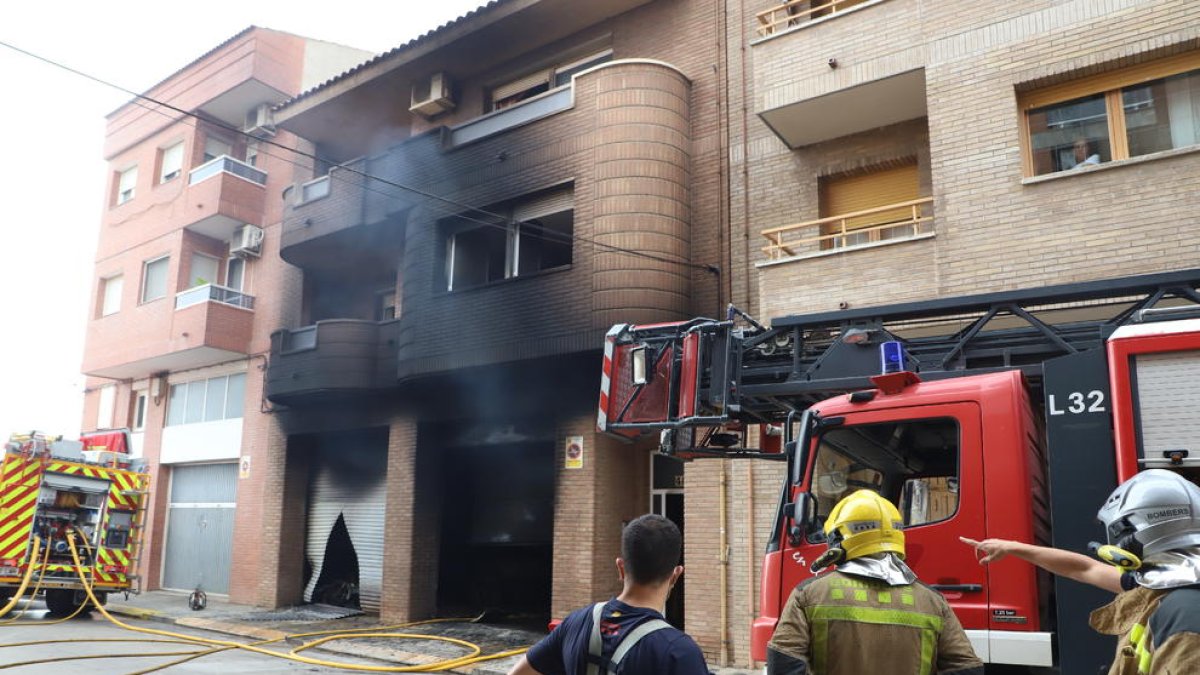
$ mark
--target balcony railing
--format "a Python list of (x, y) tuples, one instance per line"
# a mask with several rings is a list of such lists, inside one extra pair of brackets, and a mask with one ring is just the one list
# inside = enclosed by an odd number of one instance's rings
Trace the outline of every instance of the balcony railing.
[(254, 303), (254, 297), (237, 290), (213, 284), (205, 284), (182, 291), (176, 295), (175, 309), (177, 310), (205, 302), (211, 301), (248, 309), (253, 309)]
[(830, 15), (864, 3), (870, 0), (787, 0), (781, 4), (757, 14), (758, 26), (757, 31), (760, 36), (766, 36), (807, 23), (815, 19)]
[(223, 172), (234, 175), (260, 185), (265, 185), (268, 175), (263, 171), (243, 162), (228, 156), (223, 155), (189, 171), (189, 185), (193, 185)]
[(762, 249), (771, 260), (816, 254), (851, 247), (906, 240), (932, 234), (932, 197), (927, 197), (775, 228), (763, 230), (762, 235), (771, 243)]

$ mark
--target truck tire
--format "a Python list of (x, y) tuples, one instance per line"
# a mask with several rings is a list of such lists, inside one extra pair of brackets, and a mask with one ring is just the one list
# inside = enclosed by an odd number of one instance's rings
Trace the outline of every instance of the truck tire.
[[(79, 615), (85, 615), (91, 611), (93, 607), (85, 592), (81, 590), (63, 589), (50, 589), (45, 592), (45, 602), (50, 614), (57, 616), (69, 616), (82, 606), (83, 608)], [(95, 593), (101, 604), (105, 604), (106, 598), (106, 593)]]
[(3, 609), (8, 603), (11, 599), (14, 593), (14, 589), (8, 588), (2, 588), (0, 591), (0, 609)]

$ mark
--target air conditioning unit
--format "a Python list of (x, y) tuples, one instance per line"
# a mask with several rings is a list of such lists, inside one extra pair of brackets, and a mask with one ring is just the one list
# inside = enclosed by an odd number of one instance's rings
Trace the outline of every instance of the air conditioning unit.
[(247, 224), (235, 230), (230, 246), (230, 254), (239, 257), (258, 257), (261, 253), (264, 236), (264, 231), (256, 226)]
[(432, 75), (428, 78), (414, 84), (411, 93), (411, 104), (409, 110), (426, 118), (430, 118), (454, 108), (456, 103), (453, 98), (452, 83), (450, 79), (445, 73), (440, 72)]
[(251, 108), (246, 114), (243, 130), (247, 133), (259, 136), (273, 136), (276, 130), (272, 111), (270, 103), (264, 103)]

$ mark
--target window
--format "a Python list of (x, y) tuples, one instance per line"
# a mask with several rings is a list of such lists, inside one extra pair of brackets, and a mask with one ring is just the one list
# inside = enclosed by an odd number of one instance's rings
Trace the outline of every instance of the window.
[(101, 305), (100, 316), (107, 316), (115, 313), (119, 311), (123, 289), (123, 275), (115, 275), (107, 278), (101, 279)]
[(221, 156), (232, 156), (232, 145), (228, 142), (219, 138), (209, 137), (205, 139), (204, 152), (204, 162), (208, 162)]
[(96, 424), (96, 429), (103, 429), (112, 428), (115, 404), (116, 387), (113, 385), (106, 385), (99, 388), (99, 395), (98, 410)]
[(220, 263), (218, 259), (210, 256), (198, 253), (193, 253), (191, 259), (188, 288), (192, 288), (201, 285), (217, 283)]
[(258, 167), (258, 159), (260, 152), (260, 142), (257, 140), (252, 140), (247, 142), (246, 155), (246, 163), (254, 167)]
[(487, 211), (509, 217), (507, 222), (496, 220), (490, 224), (480, 225), (476, 216), (469, 220), (462, 217), (450, 218), (445, 225), (449, 232), (446, 241), (445, 271), (447, 290), (459, 290), (567, 265), (572, 262), (573, 226), (572, 190), (568, 188), (550, 191), (507, 207), (491, 207)]
[(572, 76), (587, 69), (612, 59), (612, 50), (606, 50), (583, 58), (568, 60), (554, 66), (539, 69), (494, 87), (489, 98), (492, 110), (500, 110), (553, 89), (570, 84)]
[(245, 372), (230, 375), (170, 385), (166, 425), (176, 425), (241, 418), (243, 414), (245, 389)]
[(376, 293), (375, 304), (375, 321), (387, 321), (396, 318), (396, 293), (394, 289), (385, 289)]
[(244, 290), (245, 276), (245, 260), (239, 257), (232, 257), (227, 260), (225, 286), (234, 290), (239, 291)]
[(144, 263), (141, 298), (143, 304), (166, 296), (168, 289), (168, 279), (169, 257), (163, 257)]
[(821, 240), (821, 249), (828, 249), (869, 243), (897, 237), (918, 234), (919, 223), (914, 222), (912, 206), (884, 209), (888, 205), (905, 203), (919, 198), (919, 176), (917, 163), (915, 157), (886, 167), (877, 167), (864, 171), (821, 177), (818, 182), (820, 218), (824, 219), (852, 213), (871, 212), (851, 218), (843, 218), (824, 224), (821, 229), (821, 236), (829, 237)]
[(907, 528), (949, 519), (956, 512), (958, 504), (959, 429), (956, 421), (950, 417), (839, 427), (826, 432), (820, 437), (814, 465), (811, 490), (817, 501), (817, 522), (824, 522), (837, 502), (854, 491), (863, 488), (875, 490), (898, 506)]
[(1200, 52), (1156, 61), (1023, 94), (1020, 99), (1026, 122), (1025, 174), (1039, 175), (1082, 168), (1107, 162), (1200, 144)]
[(130, 427), (134, 431), (142, 431), (145, 427), (148, 397), (147, 392), (143, 391), (135, 392), (134, 402), (131, 413)]
[(119, 205), (126, 203), (134, 198), (137, 179), (137, 167), (133, 166), (123, 171), (119, 172), (117, 193), (115, 203)]
[(160, 183), (165, 183), (176, 178), (181, 174), (183, 163), (183, 153), (184, 147), (183, 142), (179, 142), (171, 146), (161, 150), (160, 163), (161, 163), (160, 176)]

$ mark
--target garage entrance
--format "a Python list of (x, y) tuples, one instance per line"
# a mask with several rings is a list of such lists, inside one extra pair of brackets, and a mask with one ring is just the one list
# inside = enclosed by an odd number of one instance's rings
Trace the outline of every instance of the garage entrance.
[(448, 448), (442, 452), (442, 523), (439, 561), (438, 610), (443, 616), (470, 615), (487, 609), (498, 610), (511, 618), (543, 621), (549, 618), (551, 596), (554, 495), (554, 445), (552, 437), (515, 439), (520, 433), (459, 435), (460, 439), (474, 438), (485, 442)]
[(238, 476), (238, 463), (196, 464), (171, 466), (170, 486), (162, 587), (169, 589), (189, 591), (199, 589), (207, 593), (227, 594), (229, 584)]

